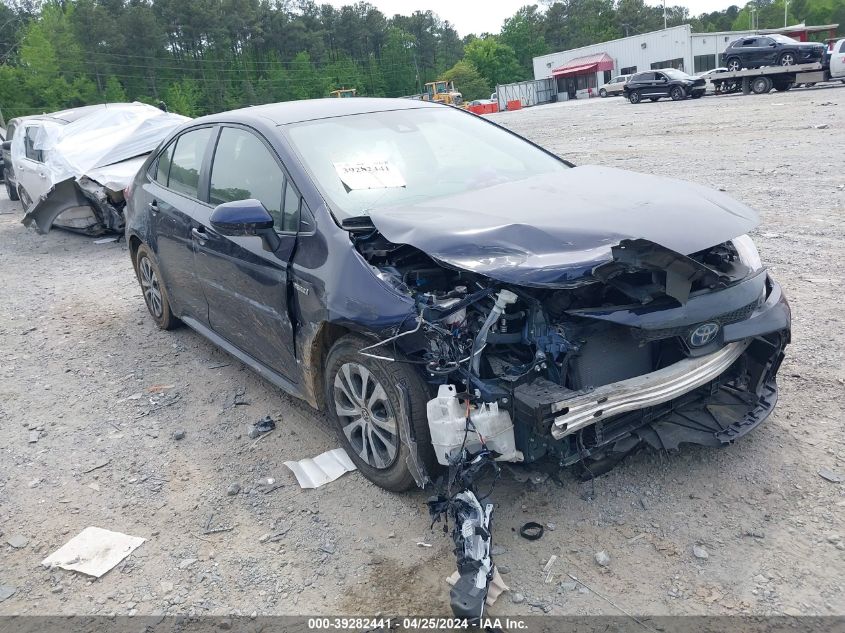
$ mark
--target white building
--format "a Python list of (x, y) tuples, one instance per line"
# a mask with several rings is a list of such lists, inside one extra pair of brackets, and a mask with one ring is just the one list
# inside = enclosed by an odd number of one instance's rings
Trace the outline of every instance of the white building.
[(833, 38), (838, 25), (827, 25), (809, 28), (802, 24), (782, 29), (704, 33), (692, 33), (690, 25), (683, 25), (533, 58), (534, 76), (536, 80), (551, 79), (556, 86), (558, 100), (584, 96), (596, 96), (600, 87), (618, 75), (631, 74), (651, 69), (674, 68), (693, 74), (712, 69), (719, 65), (721, 55), (729, 43), (739, 38), (768, 33), (781, 33), (806, 42), (807, 34), (828, 31)]

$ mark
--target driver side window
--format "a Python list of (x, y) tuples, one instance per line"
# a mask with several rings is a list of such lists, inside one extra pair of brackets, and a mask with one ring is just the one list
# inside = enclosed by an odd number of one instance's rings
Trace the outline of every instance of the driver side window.
[(278, 232), (295, 231), (296, 227), (290, 221), (286, 221), (282, 211), (285, 186), (285, 176), (276, 159), (261, 139), (251, 132), (240, 128), (224, 127), (221, 132), (215, 153), (211, 174), (210, 201), (213, 205), (250, 198), (259, 200), (274, 219), (274, 227)]

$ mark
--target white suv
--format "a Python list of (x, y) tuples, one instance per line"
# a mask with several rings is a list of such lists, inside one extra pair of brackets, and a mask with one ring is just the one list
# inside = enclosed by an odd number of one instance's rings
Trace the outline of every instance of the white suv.
[(623, 87), (633, 75), (621, 75), (614, 78), (599, 89), (599, 95), (603, 98), (609, 96), (621, 95), (623, 92)]

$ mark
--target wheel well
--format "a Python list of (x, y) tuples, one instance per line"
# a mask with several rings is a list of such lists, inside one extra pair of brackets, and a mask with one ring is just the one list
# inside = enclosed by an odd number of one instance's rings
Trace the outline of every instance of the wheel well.
[(137, 252), (142, 242), (138, 236), (132, 235), (129, 239), (128, 243), (131, 260), (133, 264), (134, 268), (136, 264), (135, 260)]
[[(300, 339), (303, 343), (301, 347), (302, 353), (303, 381), (305, 399), (313, 406), (320, 410), (325, 410), (325, 399), (323, 387), (325, 364), (328, 354), (335, 342), (352, 331), (345, 327), (327, 322), (323, 322), (316, 326), (316, 332), (308, 328), (303, 330)], [(309, 337), (309, 331), (314, 333)]]

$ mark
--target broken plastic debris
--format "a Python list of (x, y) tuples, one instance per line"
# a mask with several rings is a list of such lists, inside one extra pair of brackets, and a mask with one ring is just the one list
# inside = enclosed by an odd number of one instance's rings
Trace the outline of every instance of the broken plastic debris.
[(335, 480), (346, 473), (357, 469), (343, 448), (338, 448), (321, 454), (313, 458), (308, 458), (298, 461), (287, 461), (283, 463), (294, 473), (299, 484), (303, 488), (316, 488)]
[[(497, 568), (494, 565), (493, 577), (489, 585), (486, 600), (487, 606), (492, 606), (498, 597), (505, 591), (510, 591), (510, 589), (504, 582)], [(457, 570), (445, 581), (451, 586), (455, 585), (460, 576)]]
[(116, 242), (118, 239), (118, 237), (105, 237), (103, 238), (97, 239), (92, 242), (95, 244), (103, 244), (107, 243)]
[(43, 560), (41, 564), (46, 567), (56, 567), (79, 572), (99, 578), (115, 566), (145, 541), (142, 537), (132, 536), (96, 527), (89, 526), (49, 556)]

